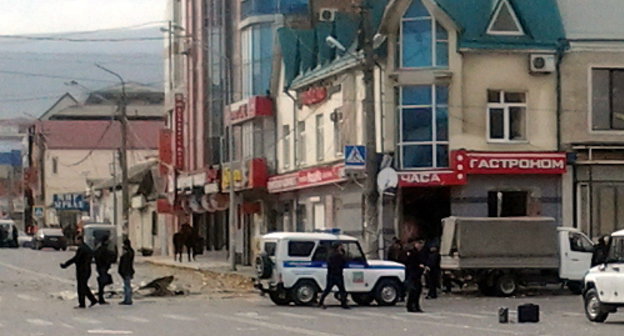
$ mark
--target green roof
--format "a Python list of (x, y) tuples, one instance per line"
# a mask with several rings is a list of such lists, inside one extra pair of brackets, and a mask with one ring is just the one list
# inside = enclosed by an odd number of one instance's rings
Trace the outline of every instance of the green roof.
[(459, 48), (480, 49), (505, 49), (520, 50), (524, 49), (555, 50), (565, 37), (564, 29), (556, 0), (507, 0), (515, 13), (525, 34), (521, 36), (499, 35), (491, 35), (487, 34), (488, 27), (496, 9), (502, 0), (434, 0), (455, 22), (460, 27)]

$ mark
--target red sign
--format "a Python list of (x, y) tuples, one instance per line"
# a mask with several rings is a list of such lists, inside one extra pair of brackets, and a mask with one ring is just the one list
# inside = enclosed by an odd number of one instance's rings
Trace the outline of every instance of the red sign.
[(263, 188), (267, 187), (268, 174), (268, 170), (266, 160), (261, 158), (255, 158), (247, 162), (248, 167), (247, 172), (248, 176), (246, 177), (247, 183), (246, 187), (250, 189), (259, 188)]
[(159, 147), (160, 175), (166, 175), (169, 170), (169, 166), (173, 163), (172, 140), (173, 132), (169, 129), (161, 129), (159, 133)]
[(235, 103), (228, 107), (230, 116), (229, 119), (232, 124), (240, 123), (254, 118), (260, 116), (269, 116), (273, 115), (273, 103), (270, 98), (261, 96), (253, 96), (247, 100)]
[(171, 204), (168, 199), (160, 198), (158, 198), (156, 203), (157, 207), (157, 213), (164, 214), (170, 214), (174, 212), (174, 208)]
[(304, 105), (312, 105), (317, 104), (325, 100), (328, 96), (326, 87), (313, 87), (299, 94), (299, 102)]
[(456, 171), (468, 174), (564, 174), (566, 171), (566, 154), (558, 152), (478, 152), (456, 151), (453, 154), (453, 164)]
[(184, 153), (184, 118), (185, 106), (184, 95), (178, 92), (175, 96), (175, 109), (174, 113), (175, 123), (175, 157), (176, 167), (181, 170), (185, 169), (184, 168), (184, 160), (185, 162)]
[(275, 193), (293, 190), (324, 185), (333, 183), (337, 183), (345, 181), (344, 174), (344, 167), (343, 163), (338, 165), (312, 168), (303, 170), (293, 173), (270, 177), (267, 186), (269, 193)]
[(454, 171), (447, 170), (443, 171), (423, 171), (403, 172), (399, 172), (399, 187), (423, 187), (442, 186), (463, 185), (467, 183), (466, 176), (464, 173)]

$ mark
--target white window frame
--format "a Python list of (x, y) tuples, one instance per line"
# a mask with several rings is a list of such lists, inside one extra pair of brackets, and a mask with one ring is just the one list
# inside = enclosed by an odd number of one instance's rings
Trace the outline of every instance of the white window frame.
[[(495, 11), (491, 19), (487, 29), (487, 35), (510, 36), (524, 36), (525, 32), (518, 18), (514, 9), (511, 5), (508, 0), (502, 0), (498, 2), (498, 6)], [(508, 8), (514, 22), (519, 31), (516, 32), (500, 31), (493, 30), (493, 26), (499, 15), (504, 5)]]
[(306, 123), (305, 119), (300, 121), (297, 121), (296, 130), (297, 143), (296, 150), (296, 166), (302, 166), (306, 164), (306, 131), (305, 129)]
[[(399, 136), (398, 143), (400, 154), (400, 161), (401, 169), (406, 170), (426, 170), (444, 168), (449, 168), (447, 167), (442, 167), (438, 166), (437, 157), (437, 145), (444, 145), (449, 146), (449, 140), (442, 141), (437, 139), (437, 125), (436, 121), (437, 109), (439, 107), (446, 107), (448, 112), (448, 100), (446, 104), (437, 104), (436, 93), (437, 89), (437, 85), (430, 85), (432, 89), (431, 105), (402, 105), (403, 99), (403, 91), (401, 87), (399, 87), (399, 104), (398, 108), (399, 120)], [(403, 109), (409, 109), (412, 108), (431, 108), (432, 128), (432, 136), (431, 141), (409, 141), (403, 142)], [(432, 167), (404, 167), (404, 146), (408, 146), (411, 145), (432, 145)], [(446, 123), (451, 123), (448, 119)], [(449, 114), (449, 118), (450, 120), (450, 112)]]
[[(487, 102), (486, 117), (486, 125), (487, 123), (486, 132), (486, 138), (489, 143), (511, 143), (515, 144), (522, 143), (528, 143), (528, 122), (529, 118), (528, 116), (529, 112), (528, 107), (528, 92), (520, 90), (506, 90), (488, 89), (488, 91), (499, 91), (499, 101), (502, 102), (494, 103)], [(512, 140), (510, 138), (510, 107), (523, 107), (525, 112), (524, 123), (525, 121), (524, 130), (524, 139)], [(491, 125), (490, 110), (493, 109), (503, 109), (503, 126), (504, 135), (503, 139), (491, 138)], [(504, 96), (506, 92), (509, 93), (522, 93), (525, 97), (525, 103), (504, 103)]]
[(593, 91), (593, 82), (594, 70), (624, 70), (624, 64), (618, 64), (616, 65), (590, 65), (588, 69), (587, 85), (588, 91), (587, 95), (588, 99), (587, 105), (588, 111), (587, 119), (588, 131), (591, 134), (599, 134), (620, 135), (624, 135), (624, 129), (605, 129), (595, 130), (593, 124), (593, 112), (594, 114), (593, 103), (594, 98)]
[[(449, 32), (444, 26), (440, 24), (441, 27), (447, 31), (447, 39), (438, 39), (437, 34), (437, 29), (438, 20), (429, 12), (429, 16), (411, 17), (409, 18), (401, 17), (401, 21), (399, 27), (399, 37), (397, 45), (399, 52), (399, 69), (420, 69), (425, 68), (448, 67), (448, 65), (437, 65), (437, 42), (447, 42), (447, 49), (449, 49), (449, 40), (448, 36)], [(404, 22), (419, 21), (428, 20), (429, 18), (431, 21), (431, 33), (432, 31), (431, 39), (432, 61), (430, 66), (418, 67), (410, 67), (404, 66), (403, 53), (403, 24)], [(413, 0), (416, 1), (421, 1), (419, 0)]]
[(249, 121), (241, 125), (242, 137), (242, 159), (247, 160), (252, 158), (254, 154), (254, 143), (253, 139), (254, 131), (254, 127), (253, 122)]
[(325, 153), (325, 139), (324, 120), (325, 114), (317, 114), (315, 117), (315, 124), (316, 156), (316, 160), (321, 163), (324, 159)]
[(291, 154), (290, 145), (291, 137), (290, 135), (291, 131), (289, 123), (284, 125), (282, 125), (283, 138), (282, 143), (282, 148), (283, 168), (288, 169), (290, 166), (290, 158)]
[(333, 122), (333, 140), (334, 144), (335, 156), (339, 158), (344, 156), (344, 145), (343, 141), (344, 139), (342, 131), (343, 131), (343, 127), (342, 108), (338, 108), (333, 111), (336, 115), (336, 119)]

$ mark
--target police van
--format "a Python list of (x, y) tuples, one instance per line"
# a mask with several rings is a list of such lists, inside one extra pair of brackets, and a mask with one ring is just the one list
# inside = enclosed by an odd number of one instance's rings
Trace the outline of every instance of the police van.
[(367, 260), (357, 239), (353, 237), (341, 234), (339, 230), (333, 229), (320, 232), (277, 232), (264, 235), (261, 239), (261, 252), (256, 259), (256, 269), (257, 277), (255, 285), (263, 294), (267, 293), (272, 301), (278, 305), (288, 305), (292, 302), (297, 305), (310, 305), (315, 303), (319, 294), (326, 287), (327, 259), (331, 246), (337, 243), (342, 243), (348, 262), (343, 272), (346, 291), (350, 294), (353, 301), (360, 305), (369, 305), (374, 301), (381, 306), (395, 305), (402, 293), (405, 276), (405, 266), (395, 262), (379, 260)]

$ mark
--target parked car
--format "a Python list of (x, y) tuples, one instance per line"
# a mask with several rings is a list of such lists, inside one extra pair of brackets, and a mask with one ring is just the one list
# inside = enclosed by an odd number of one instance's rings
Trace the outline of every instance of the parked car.
[(52, 248), (56, 250), (67, 250), (67, 240), (63, 233), (62, 229), (58, 228), (43, 228), (38, 230), (38, 231), (33, 238), (32, 244), (32, 248), (35, 249), (40, 250), (47, 247)]
[(17, 234), (17, 229), (15, 225), (14, 221), (8, 219), (4, 220), (0, 220), (0, 247), (11, 247), (15, 248), (18, 247)]
[(586, 275), (584, 281), (584, 305), (586, 315), (589, 320), (593, 322), (604, 322), (610, 313), (616, 313), (617, 309), (624, 307), (624, 287), (624, 230), (620, 230), (612, 234), (610, 238), (609, 251), (605, 262), (590, 269)]
[(288, 305), (291, 301), (298, 305), (310, 305), (315, 302), (320, 291), (324, 289), (326, 284), (327, 264), (326, 260), (331, 246), (336, 243), (342, 243), (345, 249), (348, 264), (344, 271), (344, 279), (346, 291), (350, 294), (353, 301), (360, 305), (368, 305), (374, 300), (381, 306), (388, 306), (395, 305), (402, 293), (405, 276), (405, 266), (396, 262), (377, 260), (367, 260), (356, 238), (341, 234), (337, 231), (330, 231), (323, 233), (301, 233), (285, 232), (271, 233), (263, 236), (261, 243), (262, 252), (256, 260), (256, 270), (258, 278), (254, 286), (264, 293), (268, 293), (271, 300), (278, 305)]
[(33, 237), (27, 234), (23, 231), (19, 230), (18, 233), (18, 243), (19, 247), (29, 248), (33, 246), (32, 245)]

